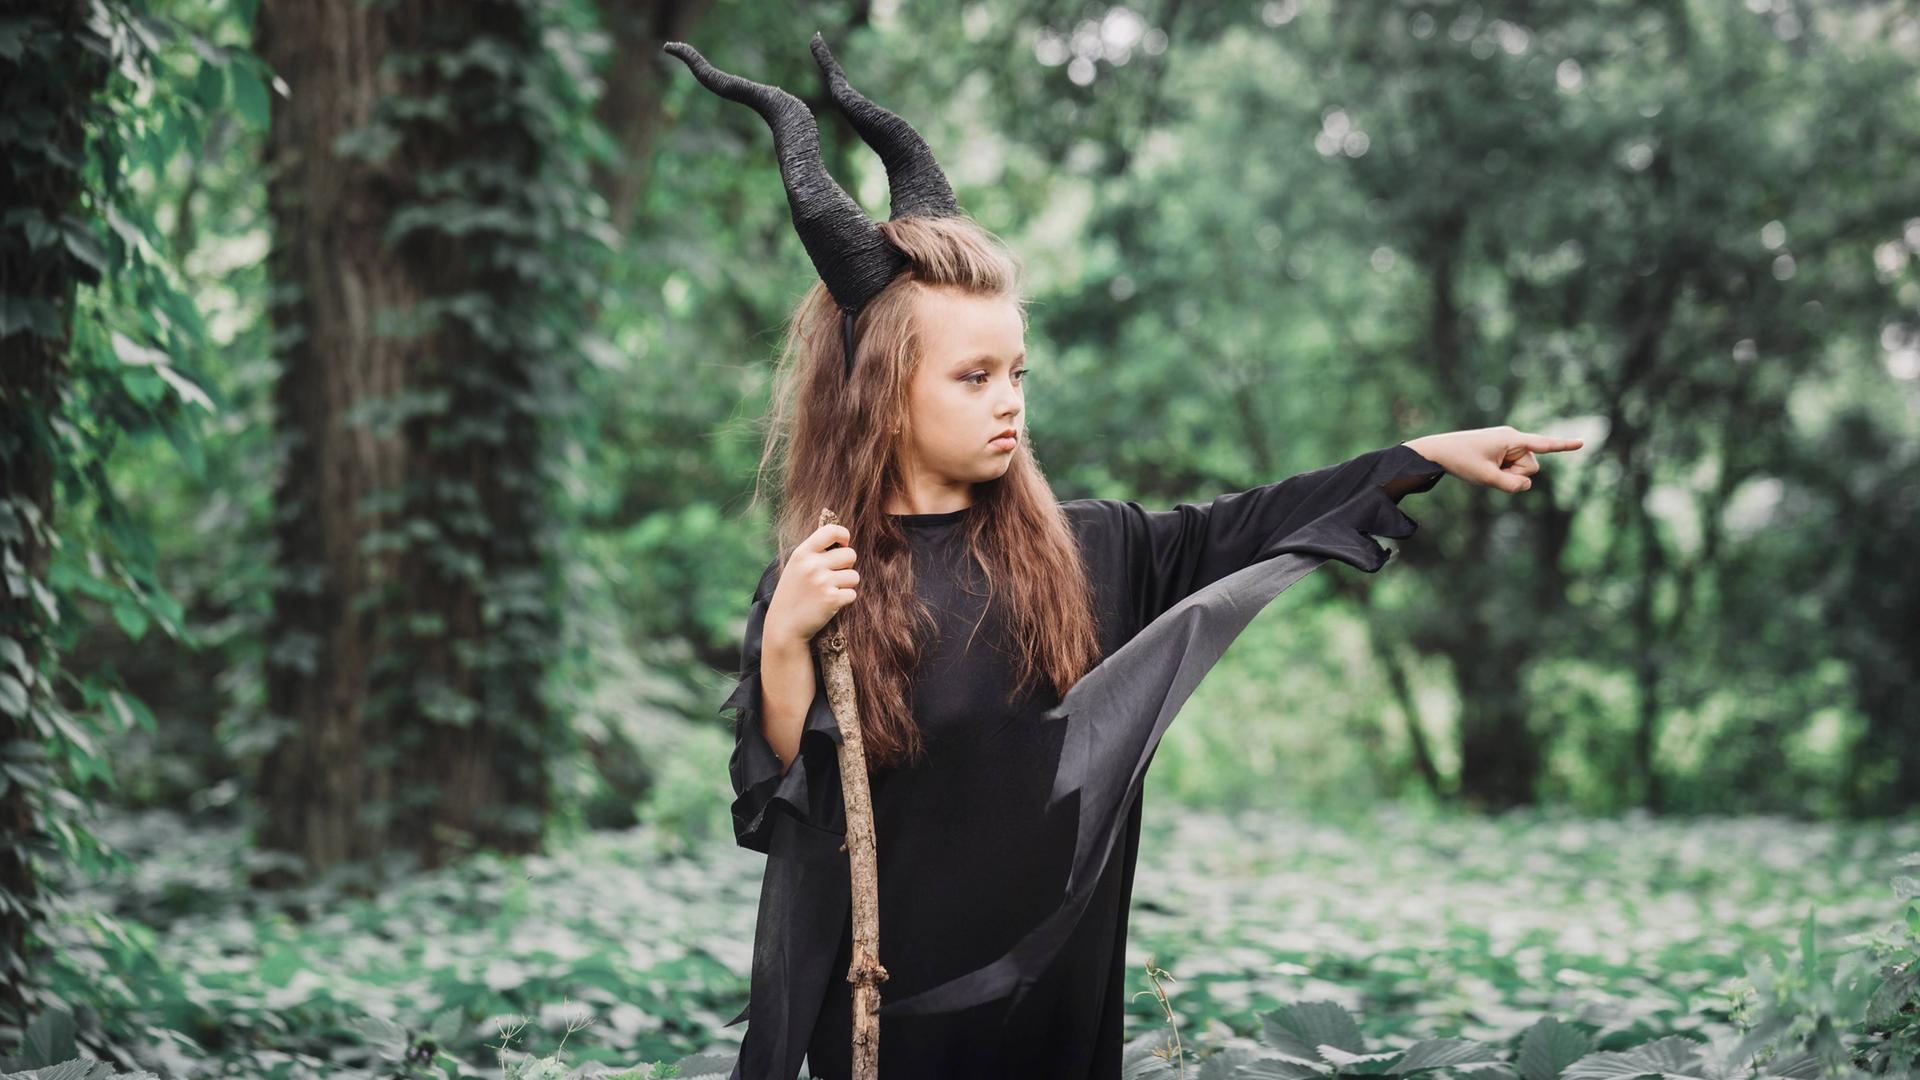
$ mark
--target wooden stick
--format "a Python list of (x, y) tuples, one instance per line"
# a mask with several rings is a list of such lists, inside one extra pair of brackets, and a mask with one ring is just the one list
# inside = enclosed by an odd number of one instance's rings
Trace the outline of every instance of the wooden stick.
[[(852, 1080), (878, 1080), (880, 983), (890, 977), (878, 958), (879, 931), (876, 842), (865, 755), (850, 663), (837, 612), (810, 642), (817, 662), (821, 665), (829, 703), (842, 738), (838, 754), (847, 829), (842, 849), (849, 852), (851, 883), (852, 959), (847, 978), (852, 985)], [(819, 525), (837, 522), (837, 515), (830, 509), (821, 510)]]

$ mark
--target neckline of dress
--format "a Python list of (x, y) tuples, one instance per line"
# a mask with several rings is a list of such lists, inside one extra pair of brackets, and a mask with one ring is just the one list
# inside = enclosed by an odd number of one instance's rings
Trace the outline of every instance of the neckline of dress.
[(914, 514), (888, 514), (889, 518), (902, 527), (930, 527), (957, 523), (967, 515), (971, 507), (965, 507), (958, 510), (944, 513)]

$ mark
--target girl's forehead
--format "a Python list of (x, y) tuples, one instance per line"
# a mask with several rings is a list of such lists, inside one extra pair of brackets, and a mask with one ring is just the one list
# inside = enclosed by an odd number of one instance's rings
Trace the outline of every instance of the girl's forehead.
[(1012, 297), (969, 294), (947, 289), (922, 291), (918, 313), (921, 333), (931, 356), (955, 359), (977, 356), (991, 356), (1010, 360), (1024, 349), (1024, 316), (1017, 302)]

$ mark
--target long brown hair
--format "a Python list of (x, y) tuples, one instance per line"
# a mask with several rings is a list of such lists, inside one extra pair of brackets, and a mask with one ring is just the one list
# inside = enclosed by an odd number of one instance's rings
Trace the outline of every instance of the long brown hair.
[[(891, 496), (905, 493), (898, 458), (911, 433), (907, 393), (922, 356), (914, 315), (919, 292), (933, 286), (1010, 299), (1024, 307), (1017, 263), (999, 240), (968, 217), (906, 217), (876, 223), (888, 240), (910, 259), (910, 266), (860, 311), (852, 381), (845, 378), (839, 313), (824, 285), (816, 281), (792, 314), (779, 360), (754, 501), (760, 502), (766, 476), (778, 468), (781, 479), (775, 529), (781, 568), (801, 540), (817, 530), (820, 509), (832, 508), (850, 534), (860, 576), (857, 599), (841, 610), (869, 767), (876, 768), (919, 758), (925, 749), (910, 710), (907, 683), (938, 624), (913, 589), (911, 553), (902, 530), (885, 512)], [(1074, 536), (1027, 441), (1023, 438), (1002, 478), (975, 484), (964, 537), (1008, 632), (1019, 671), (1014, 697), (1045, 679), (1060, 696), (1100, 659), (1091, 590)]]

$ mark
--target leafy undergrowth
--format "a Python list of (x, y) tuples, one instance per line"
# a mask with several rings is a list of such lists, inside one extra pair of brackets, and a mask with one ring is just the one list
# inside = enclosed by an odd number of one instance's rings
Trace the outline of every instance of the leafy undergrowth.
[[(1428, 821), (1390, 809), (1344, 827), (1249, 813), (1236, 819), (1159, 808), (1149, 815), (1135, 887), (1129, 962), (1129, 1075), (1302, 1080), (1328, 1075), (1401, 1075), (1430, 1067), (1517, 1075), (1526, 1080), (1626, 1080), (1655, 1059), (1669, 1077), (1748, 1076), (1741, 1054), (1794, 1054), (1824, 1022), (1832, 1065), (1870, 1039), (1867, 1007), (1875, 992), (1911, 1010), (1913, 927), (1885, 925), (1908, 897), (1888, 893), (1901, 854), (1920, 848), (1920, 822), (1831, 825), (1760, 819), (1599, 821), (1538, 816)], [(391, 1077), (725, 1076), (743, 1028), (723, 1028), (744, 1001), (761, 857), (731, 848), (703, 860), (662, 858), (650, 830), (596, 834), (546, 857), (478, 858), (452, 870), (412, 877), (371, 899), (346, 899), (335, 885), (271, 899), (244, 888), (250, 857), (237, 832), (146, 816), (104, 831), (134, 858), (130, 875), (83, 890), (65, 924), (56, 989), (77, 1012), (76, 1053), (174, 1077)], [(1312, 1058), (1274, 1039), (1290, 1023), (1334, 1023), (1335, 1011), (1364, 1035), (1312, 1045)], [(1765, 1037), (1796, 1044), (1739, 1046), (1744, 1025), (1791, 1019)], [(1527, 1038), (1555, 1048), (1556, 1073), (1525, 1068)], [(44, 1055), (14, 1067), (61, 1061), (59, 1032), (41, 1031)], [(1648, 1060), (1583, 1057), (1641, 1047)], [(1422, 1065), (1429, 1053), (1492, 1054)], [(1807, 965), (1804, 944), (1814, 939), (1832, 945)], [(1770, 1073), (1811, 1080), (1808, 1063)]]
[[(1889, 918), (1888, 867), (1920, 845), (1920, 820), (1829, 825), (1759, 817), (1665, 820), (1638, 815), (1605, 820), (1537, 815), (1423, 821), (1389, 809), (1344, 827), (1244, 814), (1237, 819), (1147, 811), (1134, 892), (1127, 967), (1139, 973), (1150, 956), (1179, 977), (1168, 993), (1182, 1016), (1197, 1027), (1215, 1019), (1249, 1028), (1243, 1017), (1295, 1000), (1331, 999), (1368, 1018), (1368, 1031), (1383, 1037), (1506, 1038), (1543, 1014), (1558, 1015), (1608, 1032), (1678, 1034), (1726, 1021), (1747, 956), (1796, 939), (1811, 910), (1824, 933), (1837, 936), (1871, 930)], [(1159, 1008), (1143, 998), (1132, 1008), (1139, 1025), (1154, 1023)], [(1128, 992), (1149, 988), (1138, 974)]]

